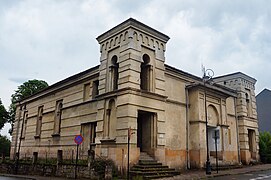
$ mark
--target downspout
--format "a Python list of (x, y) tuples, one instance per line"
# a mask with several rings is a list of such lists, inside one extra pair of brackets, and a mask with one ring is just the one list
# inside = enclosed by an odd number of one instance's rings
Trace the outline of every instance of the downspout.
[(188, 92), (187, 85), (185, 88), (186, 105), (186, 165), (187, 167), (185, 168), (190, 169), (190, 165), (189, 150), (189, 105)]
[(237, 141), (238, 155), (238, 163), (241, 164), (240, 152), (240, 148), (239, 135), (239, 127), (238, 122), (237, 109), (236, 102), (237, 104), (237, 99), (235, 96), (234, 100), (235, 112), (236, 123)]

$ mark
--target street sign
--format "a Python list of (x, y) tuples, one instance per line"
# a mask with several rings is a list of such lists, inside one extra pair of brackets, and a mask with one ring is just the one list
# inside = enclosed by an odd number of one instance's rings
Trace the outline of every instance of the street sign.
[(74, 139), (74, 141), (77, 145), (76, 155), (76, 159), (75, 174), (75, 179), (77, 179), (77, 172), (78, 158), (78, 151), (79, 145), (83, 142), (84, 138), (83, 139), (82, 135), (76, 135)]
[(83, 135), (76, 135), (74, 139), (74, 142), (78, 145), (80, 145), (83, 141), (84, 140), (82, 136)]

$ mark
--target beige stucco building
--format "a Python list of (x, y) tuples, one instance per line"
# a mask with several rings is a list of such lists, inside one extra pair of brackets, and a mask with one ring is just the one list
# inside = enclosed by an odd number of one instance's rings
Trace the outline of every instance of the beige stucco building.
[(254, 87), (256, 80), (242, 73), (236, 73), (213, 78), (213, 83), (203, 82), (202, 78), (193, 75), (165, 64), (166, 44), (170, 37), (135, 20), (130, 18), (96, 38), (100, 46), (100, 64), (94, 67), (70, 77), (50, 86), (44, 90), (22, 101), (17, 104), (16, 119), (12, 139), (11, 157), (15, 157), (15, 153), (20, 151), (20, 157), (31, 157), (34, 153), (40, 157), (56, 157), (60, 155), (70, 160), (76, 149), (74, 137), (80, 133), (84, 138), (84, 142), (80, 146), (80, 158), (87, 158), (90, 151), (95, 152), (95, 156), (103, 156), (114, 160), (119, 167), (126, 166), (127, 154), (128, 128), (132, 129), (130, 152), (130, 165), (137, 163), (141, 152), (145, 152), (164, 164), (177, 169), (184, 169), (188, 167), (205, 167), (207, 150), (206, 139), (206, 116), (208, 123), (208, 130), (209, 153), (212, 162), (215, 152), (214, 132), (218, 132), (217, 146), (220, 163), (231, 164), (248, 163), (253, 160), (258, 160), (258, 126)]

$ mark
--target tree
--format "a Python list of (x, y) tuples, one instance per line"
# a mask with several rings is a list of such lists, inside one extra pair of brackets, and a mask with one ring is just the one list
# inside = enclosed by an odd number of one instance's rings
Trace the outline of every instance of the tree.
[(4, 154), (4, 156), (8, 156), (10, 155), (10, 151), (11, 141), (5, 136), (1, 136), (0, 134), (0, 155)]
[(270, 132), (260, 132), (259, 141), (259, 151), (261, 159), (262, 162), (267, 163), (271, 163), (271, 136)]
[(4, 126), (4, 124), (8, 121), (9, 115), (4, 106), (2, 103), (1, 98), (0, 101), (0, 131)]
[(9, 132), (11, 135), (13, 128), (13, 124), (15, 119), (16, 109), (16, 102), (18, 102), (48, 87), (48, 83), (42, 80), (38, 80), (34, 79), (35, 80), (29, 80), (23, 83), (22, 85), (18, 86), (18, 88), (19, 89), (15, 90), (15, 93), (11, 95), (11, 104), (9, 108), (9, 121), (8, 121), (11, 125), (12, 127)]

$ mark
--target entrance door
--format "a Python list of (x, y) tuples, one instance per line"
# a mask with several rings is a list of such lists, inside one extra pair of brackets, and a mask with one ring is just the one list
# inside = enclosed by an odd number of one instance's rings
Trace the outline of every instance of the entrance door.
[(255, 131), (250, 129), (248, 129), (248, 135), (249, 145), (249, 149), (251, 156), (252, 159), (255, 159), (256, 157), (256, 148), (255, 135)]
[(156, 124), (154, 118), (155, 120), (155, 114), (150, 112), (143, 111), (139, 111), (138, 113), (137, 124), (137, 147), (139, 147), (141, 152), (146, 152), (151, 155), (154, 153), (153, 151), (156, 145)]

